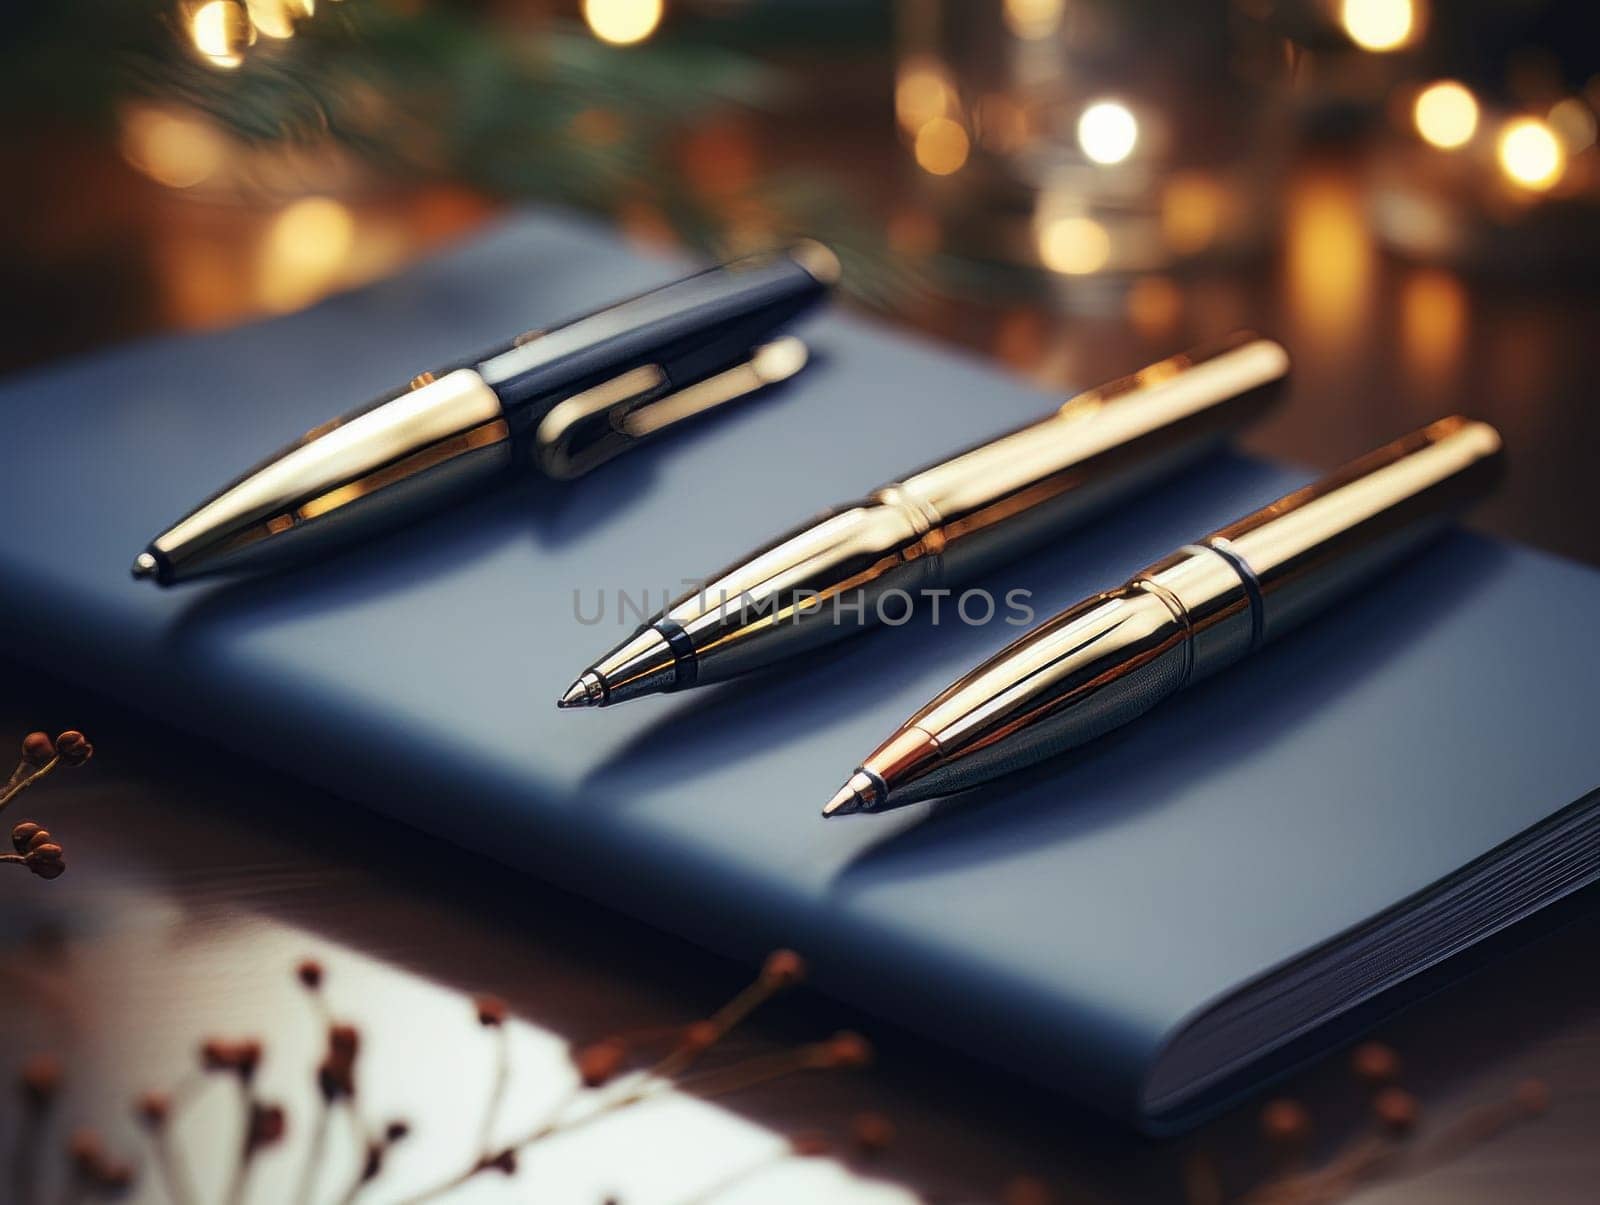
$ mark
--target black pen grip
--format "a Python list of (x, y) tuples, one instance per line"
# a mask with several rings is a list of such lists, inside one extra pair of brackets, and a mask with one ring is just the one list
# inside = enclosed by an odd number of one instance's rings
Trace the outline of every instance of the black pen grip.
[(646, 365), (657, 365), (673, 385), (680, 386), (736, 363), (765, 338), (822, 300), (837, 276), (837, 264), (827, 250), (813, 243), (787, 251), (742, 259), (679, 280), (514, 343), (483, 358), (475, 368), (508, 410), (537, 412), (569, 395)]

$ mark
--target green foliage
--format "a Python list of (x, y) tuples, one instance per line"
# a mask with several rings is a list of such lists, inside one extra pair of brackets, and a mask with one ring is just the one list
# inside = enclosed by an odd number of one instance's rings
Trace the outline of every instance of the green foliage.
[[(663, 214), (684, 242), (712, 255), (727, 252), (728, 212), (777, 239), (804, 234), (829, 242), (846, 261), (848, 288), (871, 304), (883, 304), (917, 286), (921, 271), (888, 255), (876, 225), (865, 220), (837, 183), (813, 171), (757, 180), (746, 194), (713, 202), (689, 189), (672, 160), (673, 147), (694, 124), (719, 111), (781, 104), (784, 73), (731, 44), (725, 28), (716, 42), (677, 34), (625, 49), (605, 46), (571, 22), (545, 22), (519, 30), (488, 22), (467, 10), (434, 4), (409, 14), (382, 0), (323, 0), (289, 40), (256, 39), (236, 69), (222, 71), (193, 51), (184, 11), (175, 0), (71, 0), (34, 9), (0, 55), (5, 90), (16, 106), (92, 121), (110, 129), (118, 104), (130, 95), (193, 106), (250, 144), (313, 144), (334, 140), (394, 176), (459, 180), (496, 197), (572, 206), (611, 215), (627, 204), (648, 204)], [(874, 36), (872, 20), (823, 9), (857, 35)]]

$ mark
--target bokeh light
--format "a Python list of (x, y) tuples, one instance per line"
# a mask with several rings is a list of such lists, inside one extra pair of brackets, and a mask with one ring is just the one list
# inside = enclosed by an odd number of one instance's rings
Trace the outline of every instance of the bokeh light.
[(1116, 101), (1104, 100), (1090, 104), (1081, 115), (1077, 125), (1077, 135), (1080, 146), (1086, 156), (1098, 164), (1110, 165), (1122, 162), (1131, 154), (1137, 143), (1139, 131), (1137, 120), (1126, 106)]
[(1411, 387), (1442, 396), (1459, 371), (1467, 331), (1468, 309), (1466, 292), (1458, 279), (1444, 270), (1424, 268), (1413, 271), (1403, 281), (1399, 297), (1401, 348)]
[(1015, 36), (1027, 40), (1039, 40), (1053, 35), (1059, 27), (1065, 6), (1065, 0), (1004, 0), (1003, 13), (1006, 25)]
[(1561, 141), (1547, 124), (1535, 118), (1521, 118), (1508, 123), (1502, 131), (1497, 146), (1497, 156), (1503, 172), (1514, 183), (1529, 190), (1540, 191), (1548, 189), (1559, 181), (1565, 170), (1566, 156)]
[(1361, 191), (1349, 178), (1335, 172), (1318, 172), (1294, 183), (1288, 198), (1285, 265), (1288, 300), (1297, 328), (1297, 354), (1313, 358), (1341, 357), (1358, 345), (1374, 308), (1372, 304), (1378, 267), (1376, 252)]
[(1415, 10), (1412, 0), (1342, 0), (1340, 12), (1341, 24), (1352, 41), (1364, 49), (1377, 52), (1391, 51), (1406, 45), (1413, 33), (1415, 24)]
[(1223, 223), (1231, 198), (1222, 183), (1199, 171), (1175, 172), (1162, 187), (1160, 223), (1163, 240), (1169, 249), (1181, 255), (1193, 255), (1205, 250), (1215, 241)]
[(196, 114), (142, 106), (130, 110), (123, 117), (120, 145), (124, 158), (139, 171), (167, 187), (189, 188), (215, 175), (225, 162), (228, 149), (224, 136), (207, 120)]
[(929, 173), (938, 176), (948, 175), (957, 171), (966, 163), (970, 148), (968, 135), (961, 124), (948, 118), (939, 117), (925, 123), (917, 132), (914, 144), (914, 155), (919, 166)]
[(1428, 86), (1418, 95), (1413, 112), (1414, 122), (1421, 137), (1434, 146), (1444, 149), (1457, 149), (1470, 141), (1476, 130), (1479, 118), (1479, 107), (1471, 92), (1465, 86), (1453, 81), (1441, 81)]
[(896, 115), (903, 128), (914, 134), (930, 121), (950, 115), (958, 110), (955, 95), (939, 63), (928, 59), (916, 59), (903, 64), (897, 75), (895, 94)]
[(1139, 278), (1130, 288), (1125, 300), (1125, 310), (1130, 325), (1142, 335), (1152, 338), (1167, 335), (1176, 324), (1181, 315), (1183, 298), (1178, 286), (1169, 278), (1159, 275), (1150, 275)]
[(1569, 154), (1577, 154), (1594, 144), (1597, 136), (1597, 125), (1595, 116), (1586, 103), (1575, 97), (1570, 97), (1555, 104), (1551, 109), (1547, 118), (1549, 125), (1560, 136)]
[(660, 24), (664, 13), (663, 0), (583, 0), (582, 11), (585, 22), (596, 37), (613, 45), (628, 45), (640, 43), (650, 37)]
[(244, 51), (255, 41), (256, 30), (244, 6), (235, 0), (208, 0), (191, 12), (190, 33), (194, 47), (214, 66), (230, 69), (240, 65)]
[(1040, 257), (1045, 266), (1053, 271), (1070, 275), (1082, 275), (1094, 273), (1105, 267), (1110, 258), (1111, 244), (1109, 234), (1099, 222), (1087, 217), (1060, 217), (1047, 222), (1041, 229), (1038, 240)]
[(315, 0), (247, 0), (248, 14), (252, 23), (261, 34), (278, 39), (285, 39), (293, 36), (296, 23), (312, 16), (314, 12)]
[(311, 302), (336, 284), (350, 256), (355, 234), (355, 220), (346, 205), (327, 197), (305, 197), (286, 206), (273, 221), (266, 235), (259, 288), (261, 303), (274, 310), (289, 310)]

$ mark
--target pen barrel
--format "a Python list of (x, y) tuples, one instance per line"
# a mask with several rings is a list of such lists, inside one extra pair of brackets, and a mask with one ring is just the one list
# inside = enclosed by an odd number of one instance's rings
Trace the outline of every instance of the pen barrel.
[(907, 477), (887, 492), (925, 517), (949, 578), (969, 577), (1012, 558), (1055, 532), (1103, 509), (1200, 455), (1258, 415), (1273, 399), (1289, 368), (1288, 355), (1279, 344), (1244, 332), (1214, 346), (1167, 358), (1127, 377), (1075, 396), (1049, 417)]
[[(1087, 518), (1233, 431), (1269, 404), (1288, 367), (1287, 355), (1278, 344), (1245, 333), (1214, 347), (1170, 358), (1068, 401), (1057, 413), (825, 514), (707, 579), (706, 586), (674, 600), (651, 624), (674, 642), (682, 684), (723, 680), (823, 645), (877, 622), (884, 614), (908, 615), (918, 590), (960, 583)], [(602, 675), (628, 660), (621, 648), (595, 666)]]
[[(1455, 415), (1428, 425), (1342, 467), (1327, 476), (1205, 537), (1199, 544), (1226, 561), (1239, 578), (1254, 606), (1252, 647), (1287, 631), (1362, 585), (1436, 533), (1452, 517), (1491, 488), (1502, 469), (1502, 441), (1494, 427)], [(1158, 582), (1171, 578), (1172, 573), (1146, 573)], [(1216, 604), (1200, 602), (1200, 613)]]
[[(1232, 663), (1368, 582), (1432, 535), (1460, 509), (1490, 488), (1501, 464), (1501, 437), (1489, 425), (1454, 416), (1414, 432), (1161, 559), (1113, 591), (1092, 597), (1052, 618), (958, 681), (910, 719), (899, 735), (863, 763), (887, 778), (895, 770), (909, 771), (891, 797), (905, 803), (963, 789), (1091, 740), (1148, 710), (1188, 684)], [(901, 767), (894, 762), (900, 748), (914, 749), (919, 765)]]
[(518, 436), (532, 427), (550, 406), (581, 391), (598, 390), (649, 367), (657, 370), (646, 390), (665, 393), (739, 361), (774, 331), (821, 301), (840, 274), (836, 258), (821, 244), (806, 242), (784, 251), (751, 256), (693, 275), (547, 330), (529, 332), (481, 358), (474, 369), (503, 401)]

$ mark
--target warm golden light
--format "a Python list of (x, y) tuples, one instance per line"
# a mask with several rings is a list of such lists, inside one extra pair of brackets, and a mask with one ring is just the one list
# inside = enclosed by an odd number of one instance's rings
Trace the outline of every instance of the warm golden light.
[(1192, 255), (1204, 250), (1214, 242), (1221, 228), (1231, 199), (1220, 181), (1198, 171), (1173, 173), (1162, 189), (1160, 222), (1163, 240), (1171, 250), (1182, 255)]
[(248, 15), (255, 28), (268, 37), (284, 39), (293, 37), (296, 23), (313, 16), (315, 0), (247, 0)]
[(1559, 139), (1547, 124), (1535, 118), (1521, 118), (1508, 123), (1501, 133), (1497, 146), (1497, 153), (1501, 169), (1510, 180), (1524, 188), (1539, 191), (1546, 190), (1559, 181), (1565, 169), (1566, 154)]
[(1561, 138), (1570, 154), (1577, 154), (1595, 143), (1597, 135), (1596, 117), (1587, 104), (1575, 97), (1570, 97), (1557, 103), (1551, 108), (1547, 119), (1550, 126)]
[(1465, 86), (1453, 81), (1442, 81), (1430, 85), (1419, 94), (1414, 105), (1413, 116), (1417, 131), (1424, 140), (1441, 149), (1456, 149), (1469, 142), (1476, 130), (1479, 118), (1479, 107), (1471, 92)]
[(903, 65), (897, 75), (895, 94), (896, 117), (905, 129), (914, 133), (933, 120), (948, 116), (956, 110), (955, 96), (938, 64), (931, 60), (914, 60)]
[(190, 21), (191, 38), (195, 47), (212, 65), (230, 69), (238, 66), (242, 61), (243, 52), (255, 41), (256, 31), (243, 5), (234, 0), (208, 0), (193, 11)]
[(1131, 154), (1138, 140), (1138, 123), (1131, 111), (1120, 102), (1105, 100), (1090, 104), (1082, 113), (1077, 125), (1077, 135), (1080, 146), (1086, 156), (1097, 164), (1110, 165), (1123, 161)]
[(271, 309), (284, 310), (307, 304), (335, 285), (348, 260), (354, 242), (355, 222), (350, 212), (341, 202), (325, 197), (308, 197), (289, 204), (273, 221), (267, 233), (260, 285), (261, 301)]
[(1003, 13), (1006, 25), (1015, 36), (1027, 40), (1036, 40), (1048, 37), (1055, 33), (1059, 27), (1065, 4), (1064, 0), (1004, 0)]
[(595, 36), (603, 41), (617, 45), (628, 45), (642, 42), (654, 33), (663, 16), (664, 7), (662, 0), (583, 0), (582, 11), (584, 19)]
[(1468, 311), (1465, 290), (1454, 276), (1441, 270), (1423, 269), (1412, 273), (1403, 281), (1400, 293), (1400, 329), (1402, 353), (1413, 387), (1441, 395), (1454, 382), (1465, 343)]
[(1347, 34), (1358, 46), (1370, 51), (1383, 52), (1398, 49), (1411, 39), (1415, 22), (1415, 12), (1412, 0), (1342, 0), (1340, 12), (1341, 22)]
[(940, 117), (927, 122), (918, 130), (914, 145), (914, 154), (918, 165), (931, 174), (938, 176), (948, 175), (957, 171), (966, 163), (970, 148), (969, 138), (962, 125), (948, 118)]
[(1129, 322), (1140, 334), (1150, 337), (1165, 335), (1175, 325), (1181, 313), (1183, 301), (1181, 292), (1171, 280), (1163, 276), (1154, 275), (1142, 277), (1132, 285), (1125, 300), (1125, 308)]
[(1084, 275), (1099, 271), (1109, 262), (1111, 247), (1109, 234), (1100, 223), (1085, 217), (1063, 217), (1048, 221), (1039, 234), (1039, 255), (1046, 267), (1061, 274)]
[(172, 188), (189, 188), (214, 175), (224, 162), (227, 152), (226, 140), (208, 121), (196, 115), (153, 108), (137, 108), (128, 112), (122, 122), (121, 148), (124, 158), (134, 167), (157, 182)]
[(1313, 357), (1340, 357), (1359, 339), (1372, 310), (1376, 257), (1360, 191), (1352, 182), (1336, 174), (1316, 174), (1297, 182), (1289, 197), (1285, 264), (1291, 313), (1301, 329), (1302, 341), (1296, 348)]

